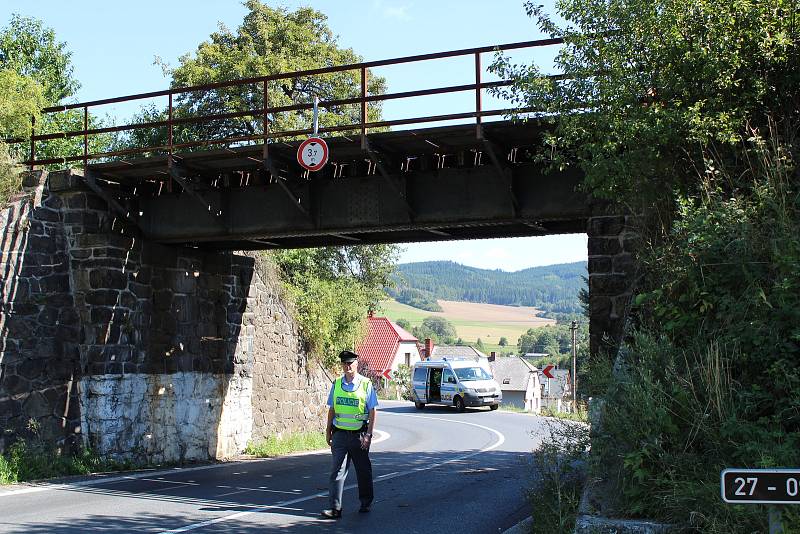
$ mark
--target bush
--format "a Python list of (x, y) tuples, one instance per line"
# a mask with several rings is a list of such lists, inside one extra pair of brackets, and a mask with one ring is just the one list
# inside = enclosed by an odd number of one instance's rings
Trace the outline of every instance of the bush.
[(19, 193), (22, 189), (22, 176), (21, 172), (22, 168), (13, 161), (6, 144), (0, 141), (0, 206), (5, 206), (15, 194)]
[(585, 476), (585, 460), (588, 452), (589, 440), (588, 427), (584, 424), (561, 420), (547, 421), (548, 435), (534, 451), (533, 459), (535, 471), (539, 478), (538, 484), (528, 491), (528, 499), (532, 508), (533, 534), (573, 534)]
[[(719, 475), (725, 467), (763, 468), (800, 465), (800, 277), (796, 266), (800, 265), (800, 184), (790, 156), (779, 146), (768, 146), (754, 136), (747, 153), (751, 166), (748, 172), (727, 176), (719, 164), (707, 161), (707, 179), (702, 197), (681, 199), (677, 218), (669, 234), (642, 257), (648, 286), (637, 299), (639, 328), (627, 344), (627, 356), (620, 357), (606, 399), (603, 433), (593, 443), (596, 472), (616, 483), (626, 513), (669, 521), (713, 533), (766, 531), (766, 511), (760, 506), (737, 507), (723, 503), (719, 496)], [(800, 515), (791, 508), (784, 513), (785, 528), (800, 528)]]
[(412, 393), (411, 368), (404, 364), (400, 364), (392, 375), (394, 384), (398, 389), (403, 400), (413, 400)]

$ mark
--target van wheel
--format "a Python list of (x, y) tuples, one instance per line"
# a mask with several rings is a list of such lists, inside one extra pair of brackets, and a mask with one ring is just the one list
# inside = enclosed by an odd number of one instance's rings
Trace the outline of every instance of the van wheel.
[(495, 404), (490, 406), (490, 410), (497, 410), (499, 408), (499, 404)]
[(463, 400), (460, 396), (456, 396), (454, 399), (454, 404), (458, 412), (464, 412), (465, 410), (465, 404)]
[(416, 408), (416, 409), (420, 410), (424, 409), (425, 405), (426, 404), (417, 401), (416, 400), (414, 404)]

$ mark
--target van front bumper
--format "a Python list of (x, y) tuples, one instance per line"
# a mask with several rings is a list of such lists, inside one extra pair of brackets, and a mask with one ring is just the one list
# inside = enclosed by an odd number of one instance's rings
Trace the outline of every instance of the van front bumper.
[(491, 396), (481, 395), (476, 395), (465, 393), (464, 396), (464, 401), (466, 406), (471, 407), (490, 406), (500, 404), (502, 401), (502, 395)]

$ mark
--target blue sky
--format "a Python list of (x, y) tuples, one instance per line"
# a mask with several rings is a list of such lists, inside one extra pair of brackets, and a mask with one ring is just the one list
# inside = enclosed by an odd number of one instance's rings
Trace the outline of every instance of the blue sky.
[[(191, 52), (222, 23), (234, 30), (247, 12), (238, 0), (139, 0), (135, 2), (121, 2), (90, 0), (3, 0), (0, 4), (0, 24), (5, 26), (12, 12), (37, 18), (55, 30), (58, 39), (67, 43), (81, 88), (76, 98), (83, 101), (164, 89), (169, 83), (154, 62), (155, 55), (174, 65), (180, 55)], [(310, 5), (328, 15), (329, 24), (343, 46), (351, 47), (367, 61), (409, 55), (545, 38), (526, 15), (521, 0), (317, 0), (313, 2), (301, 1), (266, 2), (274, 6), (283, 5), (292, 9), (302, 5)], [(461, 241), (450, 243), (406, 244), (400, 261), (450, 260), (478, 267), (512, 271), (540, 265), (586, 260), (586, 235)], [(474, 74), (471, 59), (428, 62), (413, 69), (406, 67), (387, 67), (375, 73), (386, 77), (390, 92), (473, 82)], [(394, 118), (467, 111), (474, 99), (473, 95), (465, 94), (458, 98), (431, 97), (385, 106), (384, 117)], [(520, 53), (512, 56), (521, 62), (535, 60), (546, 69), (551, 65), (555, 49), (531, 53)], [(103, 111), (109, 115), (126, 116), (131, 109), (109, 107)], [(499, 103), (485, 96), (485, 108), (500, 107)], [(484, 54), (483, 62), (488, 65), (492, 56)]]

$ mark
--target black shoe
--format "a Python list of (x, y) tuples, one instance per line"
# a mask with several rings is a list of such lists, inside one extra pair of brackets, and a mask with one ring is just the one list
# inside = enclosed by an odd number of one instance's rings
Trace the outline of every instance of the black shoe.
[(342, 514), (341, 510), (331, 509), (325, 509), (327, 510), (323, 510), (321, 514), (323, 518), (328, 519), (337, 519), (341, 518), (341, 514)]
[(364, 505), (362, 504), (358, 511), (360, 513), (366, 513), (370, 512), (370, 505)]

